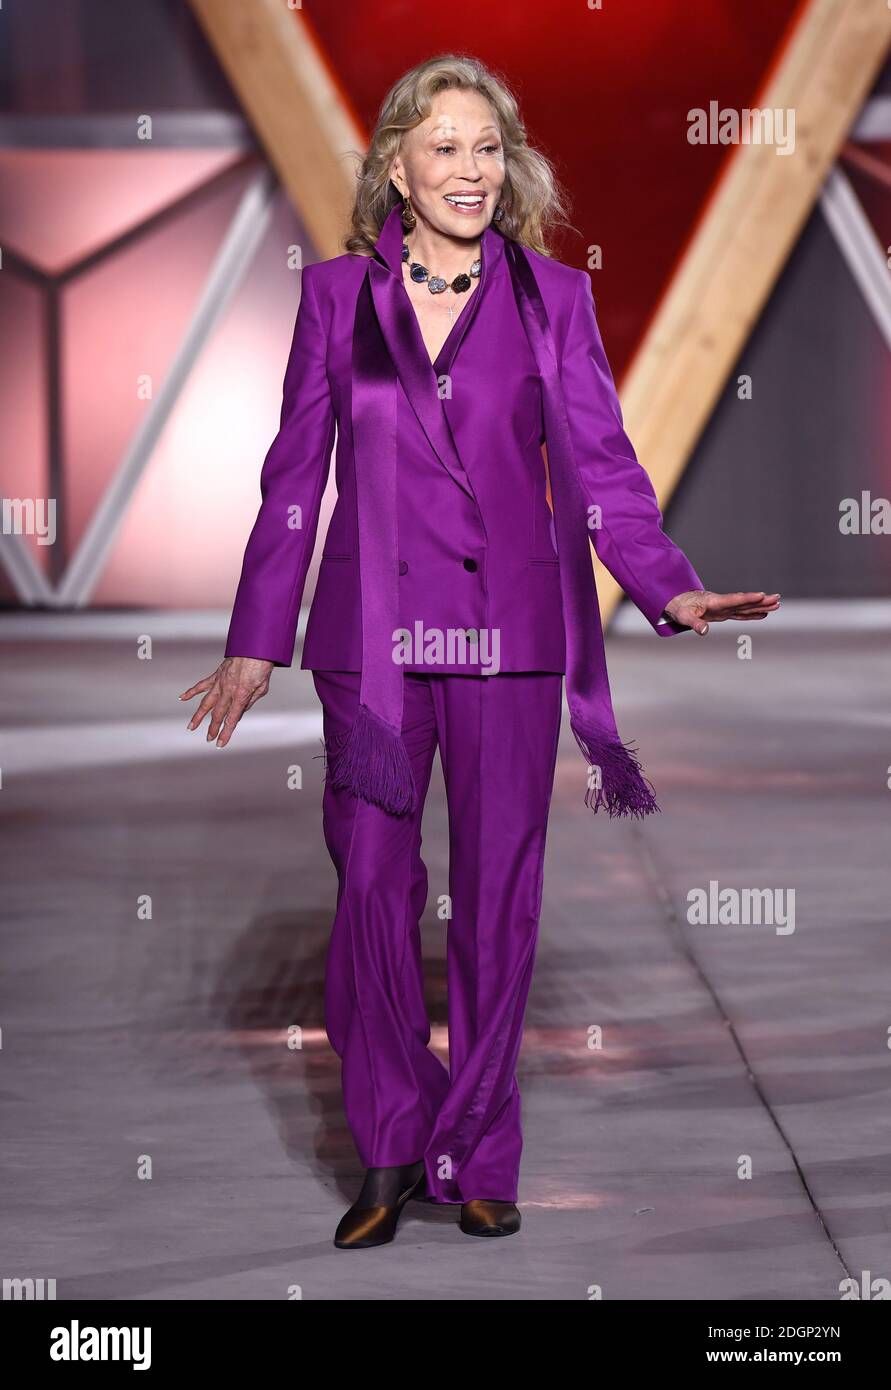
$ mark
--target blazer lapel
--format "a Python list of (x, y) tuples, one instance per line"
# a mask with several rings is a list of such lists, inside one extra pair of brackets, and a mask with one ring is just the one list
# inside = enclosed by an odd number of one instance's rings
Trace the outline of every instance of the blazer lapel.
[(457, 484), (473, 498), (474, 493), (468, 476), (458, 454), (438, 392), (437, 379), (423, 343), (414, 310), (401, 281), (377, 261), (372, 259), (369, 266), (369, 276), (374, 305), (383, 338), (404, 391), (432, 447)]
[[(402, 277), (402, 241), (401, 207), (397, 204), (388, 215), (376, 244), (375, 253), (369, 264), (369, 282), (381, 333), (404, 391), (434, 451), (455, 482), (476, 501), (472, 483), (462, 463), (449, 422), (444, 401), (439, 397), (436, 371), (430, 362), (414, 309), (404, 287)], [(503, 256), (504, 239), (490, 227), (484, 230), (482, 241), (483, 254), (480, 283), (457, 320), (457, 329), (444, 365), (448, 369), (477, 308), (477, 301), (486, 284), (487, 276)]]

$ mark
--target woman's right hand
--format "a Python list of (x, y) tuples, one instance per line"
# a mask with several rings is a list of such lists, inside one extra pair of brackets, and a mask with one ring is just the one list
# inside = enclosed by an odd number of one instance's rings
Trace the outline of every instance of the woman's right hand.
[(246, 657), (230, 657), (224, 659), (214, 673), (195, 684), (180, 695), (180, 700), (188, 700), (201, 693), (205, 695), (186, 728), (196, 730), (209, 712), (211, 717), (206, 741), (216, 740), (218, 748), (226, 746), (244, 712), (268, 692), (269, 680), (274, 665), (272, 661)]

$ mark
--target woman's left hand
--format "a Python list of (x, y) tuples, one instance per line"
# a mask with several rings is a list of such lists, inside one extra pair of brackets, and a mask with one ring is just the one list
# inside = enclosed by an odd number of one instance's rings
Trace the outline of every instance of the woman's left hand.
[(676, 622), (691, 628), (700, 635), (707, 635), (710, 621), (719, 622), (728, 620), (749, 621), (761, 620), (779, 607), (780, 594), (766, 594), (762, 591), (718, 594), (710, 591), (697, 590), (680, 593), (666, 605), (665, 612)]

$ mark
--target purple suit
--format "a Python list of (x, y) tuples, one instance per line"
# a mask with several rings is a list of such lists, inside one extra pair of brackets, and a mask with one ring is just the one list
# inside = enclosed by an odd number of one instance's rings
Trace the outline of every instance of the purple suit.
[[(520, 325), (506, 264), (503, 238), (490, 226), (483, 235), (483, 277), (432, 368), (415, 321), (416, 348), (437, 397), (437, 378), (451, 377), (451, 392), (440, 403), (458, 451), (459, 466), (444, 464), (407, 395), (401, 373), (398, 385), (400, 575), (404, 626), (419, 616), (442, 629), (459, 623), (502, 630), (503, 670), (564, 670), (557, 557), (540, 448), (545, 436), (538, 371)], [(302, 593), (314, 543), (335, 433), (338, 500), (329, 528), (301, 661), (304, 669), (361, 669), (357, 494), (351, 420), (351, 346), (357, 295), (368, 264), (363, 257), (345, 255), (303, 269), (303, 290), (284, 382), (281, 427), (267, 454), (261, 475), (262, 505), (247, 546), (225, 654), (249, 655), (291, 665)], [(601, 507), (604, 524), (588, 531), (602, 561), (661, 636), (684, 630), (662, 617), (665, 604), (679, 592), (704, 587), (691, 564), (663, 531), (656, 496), (622, 428), (621, 413), (595, 318), (588, 274), (529, 252), (561, 355), (563, 391), (587, 504)], [(397, 205), (384, 225), (377, 248), (394, 275), (401, 274), (401, 227)], [(462, 560), (477, 557), (479, 568), (468, 576)], [(289, 511), (295, 504), (303, 511), (297, 527)], [(388, 332), (388, 347), (399, 347), (394, 331)]]
[[(508, 242), (491, 226), (482, 235), (482, 275), (432, 366), (402, 280), (399, 205), (384, 222), (373, 259), (348, 254), (307, 268), (285, 380), (281, 427), (261, 470), (262, 506), (248, 543), (225, 652), (289, 664), (337, 425), (337, 503), (327, 536), (303, 652), (323, 704), (329, 768), (324, 801), (325, 835), (338, 873), (339, 893), (326, 981), (326, 1023), (343, 1068), (347, 1115), (364, 1165), (385, 1166), (426, 1158), (428, 1192), (436, 1201), (515, 1198), (520, 1148), (519, 1098), (514, 1073), (537, 936), (546, 825), (560, 721), (561, 674), (565, 670), (572, 728), (599, 778), (595, 802), (618, 814), (656, 809), (613, 721), (588, 541), (661, 636), (685, 630), (664, 618), (664, 605), (680, 591), (704, 587), (686, 557), (663, 532), (656, 497), (627, 437), (597, 325), (588, 275)], [(418, 925), (428, 890), (419, 844), (423, 800), (436, 747), (443, 763), (450, 811), (449, 1074), (429, 1051)], [(492, 642), (457, 651), (410, 648), (395, 665), (390, 641), (420, 625), (425, 632), (474, 631), (497, 637), (497, 667), (492, 664)], [(546, 442), (555, 515), (548, 506), (542, 444)]]

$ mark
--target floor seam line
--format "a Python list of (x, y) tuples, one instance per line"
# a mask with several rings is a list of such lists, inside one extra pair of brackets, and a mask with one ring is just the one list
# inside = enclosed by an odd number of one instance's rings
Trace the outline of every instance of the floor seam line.
[(671, 896), (666, 887), (655, 851), (640, 827), (633, 826), (631, 830), (641, 845), (646, 875), (663, 911), (666, 923), (675, 942), (694, 970), (710, 997), (731, 1039), (757, 1097), (787, 1151), (809, 1203), (827, 1240), (849, 1279), (854, 1277), (812, 1191), (790, 1140), (786, 1133), (750, 1063), (742, 1042), (717, 990), (712, 983), (685, 935)]

